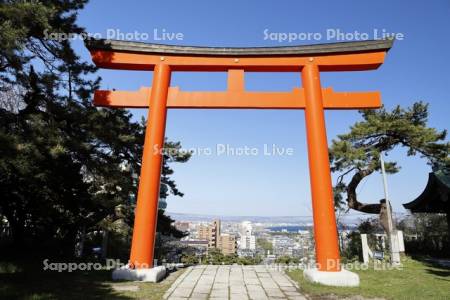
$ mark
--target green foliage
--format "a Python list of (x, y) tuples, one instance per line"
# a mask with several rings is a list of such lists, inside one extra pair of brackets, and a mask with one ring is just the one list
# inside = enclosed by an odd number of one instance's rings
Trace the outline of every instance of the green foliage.
[(345, 248), (341, 250), (341, 258), (344, 263), (350, 261), (362, 261), (362, 250), (360, 233), (357, 231), (351, 231), (347, 237), (348, 241)]
[[(428, 115), (428, 105), (421, 102), (415, 102), (412, 107), (404, 109), (398, 106), (391, 111), (385, 109), (360, 111), (364, 120), (354, 124), (350, 129), (348, 134), (339, 135), (337, 140), (333, 140), (331, 149), (333, 166), (333, 171), (339, 171), (351, 168), (361, 169), (370, 168), (377, 170), (380, 168), (379, 159), (380, 152), (387, 152), (398, 146), (406, 147), (409, 155), (420, 154), (430, 159), (430, 163), (441, 161), (449, 162), (448, 154), (450, 147), (450, 143), (439, 143), (445, 139), (446, 135), (446, 130), (440, 132), (433, 128), (427, 127)], [(392, 173), (398, 172), (399, 168), (394, 162), (386, 163), (386, 171)]]
[(237, 260), (237, 264), (242, 265), (257, 265), (261, 263), (262, 262), (262, 258), (260, 256), (257, 256), (253, 257), (239, 257)]
[(449, 236), (447, 219), (445, 214), (440, 214), (416, 213), (401, 220), (397, 227), (404, 232), (405, 251), (410, 255), (415, 255), (436, 257), (449, 258), (450, 256), (450, 238)]
[[(1, 1), (0, 10), (0, 216), (7, 219), (16, 249), (25, 249), (32, 244), (34, 250), (45, 249), (46, 255), (56, 254), (70, 256), (74, 254), (75, 244), (97, 230), (112, 232), (111, 239), (118, 241), (116, 245), (128, 243), (133, 219), (134, 202), (140, 168), (145, 125), (131, 121), (131, 113), (120, 109), (98, 109), (91, 104), (93, 90), (98, 89), (100, 79), (95, 76), (96, 67), (83, 61), (77, 56), (68, 40), (50, 40), (44, 35), (55, 33), (83, 33), (84, 29), (76, 25), (77, 12), (88, 1), (82, 0), (64, 1), (49, 0), (45, 1)], [(166, 148), (171, 150), (164, 154), (164, 159), (161, 194), (165, 197), (169, 194), (183, 196), (170, 176), (174, 173), (169, 164), (175, 162), (185, 162), (190, 158), (190, 153), (181, 153), (181, 143), (166, 141)], [(159, 230), (177, 235), (177, 231), (170, 228), (172, 219), (160, 216)]]
[(171, 176), (174, 172), (172, 168), (171, 170), (170, 163), (184, 163), (188, 161), (191, 157), (191, 153), (183, 150), (180, 142), (173, 142), (166, 139), (164, 149), (163, 161), (161, 181), (162, 185), (160, 192), (162, 198), (166, 198), (170, 192), (172, 194), (176, 196), (183, 196), (183, 193), (179, 191), (176, 185), (174, 180), (170, 179), (170, 174)]
[(374, 218), (370, 218), (362, 221), (358, 226), (357, 230), (350, 232), (347, 237), (348, 241), (345, 248), (342, 250), (341, 255), (344, 261), (362, 261), (362, 253), (361, 234), (367, 234), (369, 247), (373, 250), (380, 250), (379, 244), (374, 235), (375, 233), (379, 233), (382, 229), (380, 225), (378, 220)]
[(158, 213), (158, 221), (157, 232), (158, 232), (163, 235), (175, 237), (173, 238), (182, 238), (186, 236), (187, 234), (177, 229), (173, 226), (172, 225), (175, 221), (169, 216), (165, 215), (163, 210), (159, 210)]
[(229, 255), (224, 255), (220, 250), (216, 249), (210, 249), (205, 257), (201, 260), (203, 264), (224, 265), (230, 265), (234, 264), (245, 265), (253, 265), (260, 264), (262, 261), (261, 257), (258, 256), (253, 258), (249, 257), (239, 257), (235, 254)]
[(167, 255), (174, 251), (178, 251), (175, 246), (169, 242), (168, 242), (166, 238), (175, 239), (179, 239), (185, 237), (187, 234), (179, 230), (173, 226), (174, 220), (169, 216), (165, 215), (163, 210), (159, 209), (158, 212), (157, 236), (155, 246), (155, 259), (162, 260), (160, 261), (167, 259), (165, 258), (172, 259)]
[(200, 263), (200, 260), (198, 256), (189, 254), (190, 255), (184, 254), (183, 254), (181, 258), (181, 262), (187, 265), (195, 265)]
[(259, 247), (265, 250), (265, 252), (269, 251), (272, 252), (273, 250), (273, 246), (271, 242), (266, 239), (262, 238), (258, 238), (256, 242), (258, 247)]
[(370, 219), (363, 220), (358, 226), (358, 231), (363, 234), (374, 234), (380, 232), (382, 229), (380, 225), (378, 220), (374, 218), (370, 218)]
[(236, 254), (230, 255), (225, 255), (218, 249), (209, 249), (207, 254), (205, 258), (201, 261), (205, 264), (222, 265), (228, 265), (236, 263), (237, 259), (238, 258)]
[(299, 258), (295, 257), (287, 256), (288, 255), (284, 255), (279, 257), (275, 260), (275, 263), (280, 264), (287, 264), (285, 265), (294, 264), (299, 264), (300, 262)]

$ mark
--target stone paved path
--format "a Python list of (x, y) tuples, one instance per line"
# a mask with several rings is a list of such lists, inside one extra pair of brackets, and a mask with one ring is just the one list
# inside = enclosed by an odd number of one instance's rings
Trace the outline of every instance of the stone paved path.
[(174, 300), (181, 299), (196, 299), (200, 300), (207, 299), (223, 299), (238, 300), (255, 299), (259, 300), (268, 299), (284, 299), (307, 300), (298, 290), (294, 283), (284, 273), (261, 266), (232, 266), (202, 265), (188, 268), (172, 285), (164, 295), (164, 299)]

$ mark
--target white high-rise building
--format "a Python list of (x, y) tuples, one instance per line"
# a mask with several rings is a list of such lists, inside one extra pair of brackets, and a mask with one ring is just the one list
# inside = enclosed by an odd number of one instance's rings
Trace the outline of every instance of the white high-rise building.
[(240, 234), (241, 236), (248, 235), (252, 235), (252, 223), (249, 221), (243, 221), (240, 225)]
[(255, 250), (256, 248), (256, 238), (252, 233), (252, 223), (249, 221), (243, 221), (240, 226), (240, 240), (239, 247), (240, 249), (244, 249)]

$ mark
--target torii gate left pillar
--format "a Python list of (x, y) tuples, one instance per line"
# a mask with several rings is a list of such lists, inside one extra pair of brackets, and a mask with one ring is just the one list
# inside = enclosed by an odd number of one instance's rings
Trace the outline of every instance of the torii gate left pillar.
[[(144, 88), (136, 92), (106, 91), (96, 91), (94, 100), (96, 105), (114, 107), (149, 107), (149, 110), (137, 202), (130, 260), (129, 265), (137, 271), (153, 267), (153, 259), (157, 217), (164, 136), (167, 108), (246, 108), (269, 109), (305, 109), (309, 163), (316, 249), (316, 269), (305, 270), (305, 276), (312, 281), (330, 285), (340, 285), (351, 286), (359, 285), (359, 277), (354, 273), (341, 269), (336, 221), (335, 217), (324, 115), (324, 109), (353, 109), (376, 108), (381, 106), (380, 96), (378, 92), (359, 93), (336, 93), (331, 89), (322, 89), (320, 81), (320, 71), (350, 71), (376, 69), (383, 62), (385, 54), (391, 47), (393, 41), (372, 41), (289, 47), (259, 48), (207, 48), (159, 45), (107, 40), (87, 42), (95, 63), (100, 67), (133, 70), (154, 70), (153, 84), (151, 88)], [(183, 92), (176, 88), (170, 88), (171, 70), (180, 71), (228, 71), (228, 90), (224, 92)], [(296, 88), (291, 92), (246, 92), (244, 85), (244, 71), (256, 71), (301, 72), (303, 88)]]
[(145, 134), (145, 138), (137, 200), (130, 258), (130, 265), (136, 268), (149, 268), (153, 267), (155, 237), (157, 222), (159, 194), (160, 194), (160, 182), (166, 121), (167, 107), (167, 98), (171, 75), (169, 66), (165, 64), (159, 64), (155, 66), (152, 89), (150, 99), (150, 107), (147, 120), (147, 129)]

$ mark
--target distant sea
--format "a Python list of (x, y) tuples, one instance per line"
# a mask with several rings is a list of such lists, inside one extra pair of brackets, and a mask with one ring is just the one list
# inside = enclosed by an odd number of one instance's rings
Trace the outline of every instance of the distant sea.
[[(269, 229), (273, 228), (277, 230), (286, 229), (289, 231), (298, 232), (299, 229), (304, 230), (308, 228), (309, 223), (311, 227), (313, 223), (313, 216), (226, 216), (212, 215), (190, 214), (167, 212), (173, 219), (179, 221), (202, 222), (210, 222), (215, 219), (219, 219), (223, 222), (235, 222), (250, 221), (254, 223), (267, 223), (275, 225), (276, 224), (293, 224), (290, 225), (267, 227)], [(355, 216), (349, 215), (347, 216), (342, 216), (340, 221), (344, 223), (347, 227), (352, 227), (358, 225), (363, 217), (364, 216), (358, 215)], [(370, 216), (371, 215), (367, 215), (366, 218)]]
[(266, 228), (273, 232), (280, 232), (284, 230), (285, 230), (288, 232), (297, 232), (300, 230), (305, 231), (303, 230), (307, 230), (311, 228), (311, 226), (276, 226), (272, 227), (268, 227)]
[[(291, 225), (287, 226), (281, 226), (265, 227), (268, 229), (273, 232), (281, 232), (284, 230), (288, 231), (286, 232), (297, 233), (299, 230), (306, 231), (313, 227), (311, 226), (298, 226)], [(346, 228), (344, 228), (341, 226), (339, 226), (338, 230), (347, 229), (353, 229), (356, 227), (354, 226), (346, 226)]]

